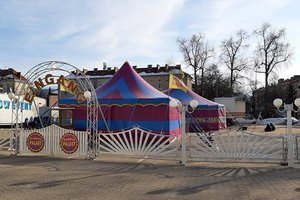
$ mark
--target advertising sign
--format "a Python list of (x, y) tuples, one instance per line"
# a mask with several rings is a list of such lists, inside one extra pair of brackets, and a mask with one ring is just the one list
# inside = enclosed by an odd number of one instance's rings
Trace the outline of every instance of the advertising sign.
[(78, 148), (78, 138), (72, 133), (66, 133), (61, 137), (60, 142), (60, 146), (63, 151), (68, 154), (72, 154), (72, 153), (76, 152), (76, 151)]
[(41, 151), (43, 149), (44, 145), (44, 138), (41, 134), (37, 132), (34, 132), (30, 134), (27, 138), (26, 142), (27, 146), (31, 151), (36, 153)]

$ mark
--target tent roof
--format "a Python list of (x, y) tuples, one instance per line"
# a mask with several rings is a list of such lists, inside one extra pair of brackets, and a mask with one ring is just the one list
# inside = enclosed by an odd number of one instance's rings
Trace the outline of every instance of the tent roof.
[(186, 92), (180, 89), (169, 89), (165, 91), (164, 92), (164, 93), (172, 97), (177, 99), (182, 103), (185, 105), (189, 105), (190, 101), (193, 100), (197, 100), (198, 102), (198, 107), (224, 107), (224, 105), (211, 101), (197, 94), (191, 90), (189, 88)]
[(169, 96), (159, 91), (154, 88), (142, 78), (140, 76), (130, 65), (127, 61), (122, 66), (112, 78), (103, 85), (97, 88), (96, 91), (98, 99), (105, 100), (125, 100), (132, 99), (130, 100), (143, 99), (147, 100), (154, 99), (169, 99)]

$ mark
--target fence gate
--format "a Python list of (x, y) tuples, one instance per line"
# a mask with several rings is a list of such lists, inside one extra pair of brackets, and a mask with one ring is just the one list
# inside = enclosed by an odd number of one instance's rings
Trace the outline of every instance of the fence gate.
[(98, 154), (116, 154), (132, 156), (140, 157), (155, 158), (167, 159), (178, 160), (179, 156), (179, 151), (178, 151), (180, 143), (178, 137), (171, 135), (158, 134), (143, 130), (137, 127), (129, 130), (113, 133), (102, 133), (98, 134)]
[(300, 160), (300, 136), (296, 136), (295, 139), (295, 152), (296, 156), (295, 154), (296, 162), (298, 162), (299, 164)]
[(87, 132), (76, 131), (62, 128), (56, 125), (52, 125), (41, 129), (23, 130), (20, 135), (20, 153), (34, 153), (50, 155), (79, 155), (86, 156), (88, 147), (87, 142)]
[(189, 137), (188, 159), (192, 161), (207, 161), (211, 160), (242, 161), (269, 161), (280, 162), (285, 161), (286, 150), (286, 142), (284, 136), (266, 136), (251, 134), (253, 133), (235, 131), (237, 132), (232, 132), (217, 134), (213, 135), (211, 140), (206, 136), (194, 133), (190, 133), (188, 139)]

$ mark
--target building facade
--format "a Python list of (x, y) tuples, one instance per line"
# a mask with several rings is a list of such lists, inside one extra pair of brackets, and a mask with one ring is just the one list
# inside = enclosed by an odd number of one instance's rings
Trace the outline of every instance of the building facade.
[[(146, 81), (152, 86), (158, 90), (163, 91), (168, 89), (169, 87), (169, 81), (170, 73), (174, 75), (185, 83), (188, 88), (192, 87), (192, 76), (182, 70), (180, 65), (172, 66), (167, 65), (163, 66), (157, 65), (155, 66), (149, 65), (146, 67), (138, 68), (137, 66), (133, 66), (133, 67), (138, 74)], [(95, 88), (96, 88), (102, 85), (107, 81), (117, 72), (118, 68), (103, 67), (103, 69), (94, 68), (94, 69), (89, 71), (89, 70), (84, 69), (83, 71), (90, 79)], [(77, 72), (73, 72), (74, 74)]]
[(276, 84), (270, 85), (268, 89), (268, 97), (264, 97), (265, 88), (260, 88), (253, 92), (254, 106), (256, 112), (259, 112), (264, 110), (264, 102), (267, 102), (270, 109), (277, 110), (273, 106), (273, 100), (277, 98), (281, 98), (285, 103), (289, 94), (289, 90), (290, 84), (295, 92), (294, 100), (295, 99), (300, 97), (300, 75), (296, 75), (288, 79), (278, 79), (278, 83)]
[(237, 118), (239, 117), (243, 118), (246, 117), (246, 102), (242, 98), (236, 97), (218, 97), (213, 99), (217, 103), (222, 104), (225, 106), (226, 110), (233, 118)]
[(21, 73), (11, 68), (7, 68), (9, 69), (0, 69), (0, 93), (8, 93), (11, 91), (16, 94), (24, 94), (24, 92), (27, 88), (27, 86), (25, 86), (25, 90), (21, 91), (22, 87), (27, 83), (27, 81), (25, 77), (21, 75)]

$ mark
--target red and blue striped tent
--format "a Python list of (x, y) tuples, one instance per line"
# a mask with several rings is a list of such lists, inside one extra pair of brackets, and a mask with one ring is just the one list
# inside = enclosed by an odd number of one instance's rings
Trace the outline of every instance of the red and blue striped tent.
[[(180, 115), (176, 108), (172, 108), (168, 105), (172, 98), (154, 88), (143, 79), (140, 76), (130, 65), (128, 62), (125, 62), (115, 75), (103, 85), (97, 88), (96, 90), (99, 106), (103, 114), (102, 116), (99, 111), (98, 122), (99, 131), (112, 131), (114, 132), (129, 129), (135, 126), (158, 133), (177, 135), (180, 135)], [(84, 130), (86, 126), (86, 107), (83, 102), (81, 106), (75, 106), (74, 115), (74, 128), (80, 130)], [(75, 99), (65, 98), (67, 99), (60, 99), (60, 104), (62, 107), (71, 106), (67, 104), (76, 104)], [(109, 129), (106, 128), (105, 121)]]
[(198, 105), (193, 112), (191, 107), (188, 109), (188, 113), (186, 113), (186, 119), (189, 124), (189, 132), (198, 132), (200, 128), (205, 131), (212, 131), (221, 130), (226, 128), (226, 111), (224, 105), (219, 104), (211, 101), (200, 96), (191, 90), (189, 88), (186, 92), (180, 89), (171, 89), (164, 91), (164, 93), (178, 100), (184, 105), (188, 106), (191, 100), (198, 100)]

